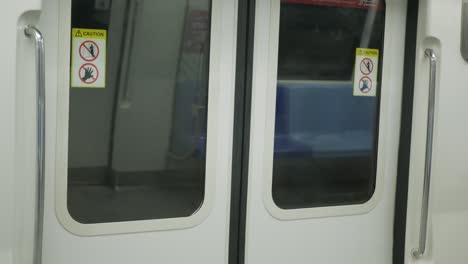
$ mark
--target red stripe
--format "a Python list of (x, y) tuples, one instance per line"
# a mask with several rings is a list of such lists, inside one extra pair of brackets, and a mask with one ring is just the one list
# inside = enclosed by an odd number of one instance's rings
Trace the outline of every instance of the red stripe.
[(323, 6), (346, 7), (350, 8), (371, 9), (377, 8), (378, 9), (383, 9), (382, 1), (380, 0), (281, 0), (282, 3), (295, 4), (319, 5)]

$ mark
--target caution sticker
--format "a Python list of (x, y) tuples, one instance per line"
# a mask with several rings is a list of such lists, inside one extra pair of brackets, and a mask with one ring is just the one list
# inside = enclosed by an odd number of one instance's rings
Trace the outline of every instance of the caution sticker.
[(356, 48), (356, 58), (355, 67), (353, 95), (356, 96), (376, 96), (377, 92), (378, 75), (379, 49)]
[(106, 78), (106, 52), (107, 30), (93, 29), (72, 28), (72, 56), (71, 79), (71, 87), (78, 88), (105, 88)]

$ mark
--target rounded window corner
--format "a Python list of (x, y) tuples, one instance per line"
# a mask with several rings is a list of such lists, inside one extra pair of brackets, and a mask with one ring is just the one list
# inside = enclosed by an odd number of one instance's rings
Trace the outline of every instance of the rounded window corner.
[(289, 220), (288, 213), (289, 210), (280, 207), (275, 199), (273, 195), (273, 193), (270, 189), (270, 192), (265, 192), (263, 199), (265, 208), (269, 212), (271, 216), (279, 220)]
[(377, 186), (375, 184), (374, 186), (370, 191), (368, 197), (365, 199), (364, 199), (362, 203), (360, 203), (361, 205), (366, 204), (371, 202), (375, 199), (376, 199), (377, 190)]
[(64, 229), (65, 230), (70, 233), (77, 236), (82, 236), (80, 237), (86, 236), (80, 227), (82, 224), (75, 220), (70, 213), (68, 209), (68, 206), (64, 205), (57, 197), (56, 202), (55, 209), (55, 213), (57, 220)]

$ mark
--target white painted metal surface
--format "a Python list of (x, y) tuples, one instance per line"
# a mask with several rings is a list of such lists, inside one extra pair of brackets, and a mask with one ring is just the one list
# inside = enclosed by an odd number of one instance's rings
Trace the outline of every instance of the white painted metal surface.
[[(46, 46), (46, 81), (47, 113), (46, 138), (47, 145), (45, 215), (43, 263), (56, 264), (111, 263), (116, 264), (131, 263), (227, 263), (231, 169), (231, 147), (233, 126), (235, 50), (237, 26), (237, 2), (228, 0), (213, 1), (210, 86), (208, 133), (209, 135), (208, 150), (207, 173), (212, 179), (208, 181), (207, 210), (201, 209), (205, 216), (194, 222), (190, 220), (160, 223), (135, 222), (126, 226), (125, 235), (82, 237), (72, 234), (61, 225), (56, 214), (56, 179), (64, 175), (57, 175), (66, 165), (66, 152), (62, 147), (67, 145), (66, 136), (59, 133), (67, 133), (66, 122), (58, 122), (59, 118), (67, 115), (67, 110), (59, 107), (67, 104), (68, 77), (69, 73), (67, 56), (69, 49), (69, 36), (62, 35), (63, 28), (70, 25), (70, 1), (44, 0), (41, 12), (31, 14), (30, 20), (22, 24), (37, 24), (45, 36)], [(34, 47), (24, 39), (23, 35), (18, 35), (19, 48), (17, 65), (21, 70), (16, 77), (16, 85), (14, 73), (9, 74), (11, 87), (5, 94), (9, 98), (16, 98), (16, 113), (13, 104), (9, 99), (2, 106), (2, 121), (9, 129), (2, 130), (2, 139), (9, 151), (0, 150), (9, 179), (2, 180), (2, 195), (7, 194), (6, 200), (13, 200), (13, 194), (17, 193), (16, 209), (9, 203), (1, 203), (1, 206), (9, 206), (1, 211), (8, 216), (9, 222), (1, 225), (7, 236), (1, 236), (1, 263), (11, 263), (26, 264), (32, 263), (33, 213), (34, 199), (35, 153), (32, 147), (35, 143), (35, 118)], [(11, 57), (7, 65), (2, 63), (2, 70), (11, 72), (11, 65), (15, 65), (15, 43), (13, 39), (9, 45)], [(18, 223), (17, 242), (12, 243), (15, 233), (10, 228), (14, 222)], [(123, 231), (112, 227), (102, 228), (113, 233)], [(155, 229), (173, 229), (177, 230), (156, 232)], [(16, 154), (16, 163), (14, 169), (12, 153)], [(31, 8), (38, 8), (38, 3), (31, 2)], [(13, 186), (13, 179), (17, 179), (17, 184)], [(11, 5), (18, 9), (20, 4)], [(18, 250), (14, 259), (16, 245)], [(14, 210), (18, 212), (14, 219)], [(183, 226), (187, 229), (176, 229)], [(16, 146), (14, 140), (16, 134)]]
[[(331, 264), (346, 263), (373, 264), (377, 263), (386, 264), (392, 263), (394, 205), (401, 105), (404, 45), (406, 13), (406, 0), (387, 1), (385, 43), (385, 49), (383, 67), (382, 94), (378, 163), (377, 190), (373, 200), (365, 206), (356, 206), (289, 211), (277, 209), (271, 209), (273, 205), (270, 198), (273, 150), (275, 101), (279, 11), (280, 0), (258, 0), (256, 14), (253, 86), (249, 180), (246, 240), (246, 264), (268, 263), (272, 264), (289, 263), (324, 263)], [(281, 219), (300, 219), (287, 221)]]
[[(219, 126), (219, 118), (228, 119), (233, 116), (233, 105), (219, 105), (224, 89), (216, 89), (217, 78), (225, 78), (230, 74), (234, 74), (234, 64), (229, 64), (230, 70), (221, 71), (216, 59), (228, 59), (220, 57), (220, 53), (226, 53), (227, 57), (235, 56), (234, 52), (225, 51), (226, 46), (220, 47), (220, 41), (224, 36), (217, 31), (219, 23), (213, 27), (211, 55), (213, 59), (211, 63), (209, 98), (208, 107), (214, 111), (209, 113), (206, 180), (205, 197), (200, 209), (190, 217), (138, 221), (89, 224), (82, 224), (72, 218), (68, 209), (67, 198), (68, 160), (69, 102), (65, 99), (70, 97), (69, 89), (65, 89), (61, 87), (69, 87), (70, 81), (68, 72), (70, 63), (70, 42), (68, 37), (71, 33), (70, 20), (71, 1), (61, 1), (59, 10), (60, 16), (59, 21), (68, 21), (59, 25), (58, 36), (58, 69), (58, 85), (57, 94), (58, 98), (56, 106), (56, 135), (52, 142), (56, 142), (55, 175), (55, 210), (60, 223), (70, 232), (77, 235), (86, 236), (106, 235), (122, 233), (133, 233), (160, 230), (192, 228), (202, 223), (210, 216), (215, 199), (227, 198), (222, 206), (229, 207), (229, 197), (224, 193), (216, 198), (216, 182), (219, 181), (224, 191), (230, 182), (230, 166), (213, 166), (221, 164), (217, 160), (223, 152), (222, 158), (224, 163), (230, 164), (231, 156), (228, 149), (219, 149), (220, 142), (216, 142), (215, 139), (222, 140), (219, 135), (229, 135), (233, 133), (228, 130), (233, 125), (225, 123), (223, 127)], [(121, 148), (131, 153), (137, 152), (128, 150), (144, 144), (141, 142), (126, 142)], [(222, 12), (223, 2), (214, 4), (213, 9), (214, 18)], [(135, 112), (129, 119), (134, 119), (140, 113), (144, 111), (157, 111), (142, 107), (143, 109), (131, 110)], [(155, 158), (154, 161), (158, 161), (161, 155), (148, 151), (141, 151), (148, 156)], [(231, 86), (227, 86), (225, 90), (233, 93), (234, 85), (232, 81)], [(231, 20), (232, 27), (230, 31), (235, 30), (235, 21)], [(155, 125), (149, 132), (153, 132), (159, 128)], [(234, 44), (234, 31), (230, 35)], [(161, 116), (169, 114), (165, 111), (161, 111)], [(216, 180), (217, 175), (226, 176)], [(236, 19), (235, 12), (230, 17)], [(134, 143), (135, 146), (123, 148)], [(142, 156), (135, 159), (143, 160)], [(126, 162), (115, 163), (124, 165)], [(137, 130), (143, 128), (131, 127)], [(153, 159), (147, 158), (147, 163)], [(156, 134), (156, 138), (163, 136)], [(125, 162), (124, 157), (119, 158)]]
[[(17, 192), (18, 188), (33, 187), (35, 175), (31, 173), (29, 186), (24, 185), (24, 180), (16, 168), (15, 150), (19, 143), (17, 139), (18, 135), (16, 128), (18, 109), (16, 99), (19, 92), (16, 87), (21, 83), (33, 83), (29, 87), (31, 95), (35, 92), (34, 79), (34, 68), (23, 68), (25, 62), (24, 58), (31, 61), (31, 66), (34, 66), (34, 47), (24, 35), (23, 26), (34, 21), (35, 15), (33, 11), (41, 8), (41, 0), (27, 0), (18, 2), (7, 1), (2, 3), (2, 13), (0, 20), (3, 30), (2, 37), (0, 63), (0, 77), (3, 83), (0, 87), (2, 102), (0, 106), (0, 121), (1, 125), (0, 134), (0, 178), (1, 182), (0, 187), (0, 263), (5, 264), (19, 263), (23, 260), (22, 249), (28, 247), (32, 255), (32, 248), (30, 243), (22, 242), (20, 238), (21, 234), (29, 230), (23, 226), (23, 220), (18, 221), (24, 212), (19, 199), (29, 201), (32, 208), (34, 202), (32, 198), (34, 194), (26, 195), (22, 192)], [(24, 57), (18, 55), (24, 51), (24, 45), (28, 45), (28, 53), (23, 53)], [(24, 221), (30, 224), (30, 230), (32, 233), (33, 223), (29, 221)], [(31, 124), (35, 125), (34, 119)], [(33, 144), (28, 147), (33, 148)]]
[[(0, 68), (1, 81), (0, 130), (0, 264), (32, 264), (35, 192), (35, 76), (33, 44), (23, 35), (23, 26), (30, 24), (36, 25), (45, 33), (47, 54), (47, 120), (46, 209), (44, 248), (44, 263), (57, 264), (110, 263), (114, 264), (139, 263), (204, 263), (215, 264), (227, 262), (231, 162), (232, 120), (234, 105), (234, 79), (237, 2), (229, 0), (214, 0), (213, 25), (211, 89), (211, 157), (208, 162), (208, 173), (213, 174), (213, 202), (209, 211), (196, 227), (167, 231), (144, 231), (156, 228), (135, 223), (137, 233), (108, 236), (81, 237), (68, 232), (60, 223), (55, 212), (57, 166), (63, 169), (64, 153), (55, 151), (66, 144), (66, 129), (58, 126), (59, 107), (67, 99), (60, 96), (67, 88), (68, 68), (60, 54), (69, 52), (68, 40), (59, 34), (62, 27), (69, 25), (69, 0), (25, 0), (2, 2), (2, 32)], [(392, 258), (393, 234), (393, 218), (399, 133), (406, 10), (406, 0), (387, 0), (387, 8), (378, 169), (378, 190), (372, 205), (365, 208), (333, 208), (318, 212), (315, 216), (307, 212), (294, 212), (282, 218), (298, 218), (298, 220), (281, 220), (269, 213), (274, 205), (265, 202), (272, 170), (273, 133), (276, 74), (276, 55), (279, 0), (257, 0), (255, 43), (251, 146), (247, 217), (246, 264), (321, 263), (391, 264)], [(464, 264), (468, 258), (468, 179), (466, 175), (468, 168), (468, 126), (466, 121), (468, 93), (467, 63), (460, 54), (461, 0), (421, 0), (417, 49), (415, 98), (408, 209), (406, 263), (437, 263)], [(418, 245), (423, 180), (428, 87), (428, 60), (423, 55), (426, 48), (433, 48), (440, 57), (437, 92), (433, 172), (429, 220), (428, 254), (422, 259), (413, 259), (410, 251)]]
[[(468, 89), (466, 88), (468, 63), (464, 61), (460, 51), (462, 1), (452, 0), (445, 1), (431, 0), (421, 1), (420, 10), (416, 62), (416, 71), (414, 104), (413, 127), (407, 226), (406, 263), (442, 263), (459, 264), (466, 263), (468, 256), (468, 196), (467, 192), (468, 180), (467, 174), (468, 168), (468, 142), (466, 138), (468, 127), (466, 120), (467, 111)], [(424, 166), (424, 157), (426, 134), (426, 122), (428, 95), (429, 61), (424, 56), (424, 51), (427, 47), (435, 50), (439, 58), (438, 65), (436, 95), (436, 115), (432, 183), (430, 197), (427, 254), (421, 259), (413, 259), (410, 251), (418, 245)]]

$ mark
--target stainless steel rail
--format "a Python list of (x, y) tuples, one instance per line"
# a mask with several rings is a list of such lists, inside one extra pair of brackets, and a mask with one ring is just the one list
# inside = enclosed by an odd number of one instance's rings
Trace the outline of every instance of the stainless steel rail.
[(461, 31), (461, 45), (460, 50), (463, 58), (467, 61), (468, 61), (468, 0), (463, 0), (462, 5), (462, 10)]
[(128, 77), (130, 73), (130, 66), (135, 36), (136, 26), (139, 11), (141, 7), (140, 0), (130, 0), (130, 2), (127, 17), (127, 23), (124, 35), (124, 46), (123, 50), (119, 81), (118, 85), (121, 92), (121, 102), (120, 106), (124, 108), (130, 107), (131, 101), (131, 93), (130, 88), (131, 88), (128, 84)]
[(434, 134), (435, 107), (436, 91), (437, 65), (437, 57), (433, 49), (427, 49), (425, 52), (426, 57), (430, 59), (429, 91), (428, 115), (427, 120), (427, 134), (426, 143), (425, 164), (424, 173), (423, 196), (421, 214), (421, 219), (419, 239), (419, 247), (413, 250), (412, 254), (416, 258), (420, 258), (424, 256), (426, 252), (429, 210), (430, 190), (432, 167), (433, 140)]
[(33, 259), (35, 264), (42, 264), (42, 258), (43, 233), (44, 211), (45, 174), (45, 56), (44, 39), (42, 33), (36, 28), (32, 26), (27, 26), (24, 31), (25, 35), (35, 41), (36, 71), (37, 93), (37, 172), (36, 195), (35, 229), (34, 240), (34, 257)]

